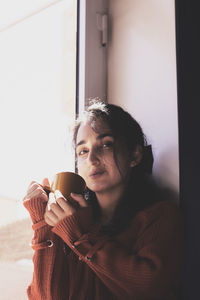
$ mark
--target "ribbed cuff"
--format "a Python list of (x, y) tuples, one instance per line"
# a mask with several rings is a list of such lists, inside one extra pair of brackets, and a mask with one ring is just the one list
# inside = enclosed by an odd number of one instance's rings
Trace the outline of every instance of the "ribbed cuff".
[(72, 243), (77, 240), (85, 233), (87, 233), (90, 227), (93, 224), (94, 220), (93, 221), (92, 207), (85, 207), (76, 211), (75, 213), (68, 217), (60, 221), (57, 225), (53, 227), (52, 232), (53, 232), (60, 236), (64, 241)]
[(24, 202), (23, 204), (24, 206), (28, 211), (32, 220), (33, 224), (34, 224), (40, 221), (44, 218), (45, 209), (46, 209), (47, 202), (40, 198), (31, 198), (33, 199)]

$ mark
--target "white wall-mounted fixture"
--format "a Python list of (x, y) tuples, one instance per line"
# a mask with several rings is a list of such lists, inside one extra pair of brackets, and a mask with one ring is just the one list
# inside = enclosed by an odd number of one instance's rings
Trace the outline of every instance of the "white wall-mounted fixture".
[(107, 44), (108, 40), (108, 16), (107, 14), (103, 14), (97, 13), (97, 28), (102, 32), (101, 37), (101, 43), (104, 48)]

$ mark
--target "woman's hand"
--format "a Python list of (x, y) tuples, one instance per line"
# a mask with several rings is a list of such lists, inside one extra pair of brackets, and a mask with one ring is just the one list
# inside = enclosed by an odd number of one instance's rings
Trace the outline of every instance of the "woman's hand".
[(27, 193), (23, 199), (23, 204), (28, 211), (29, 211), (31, 218), (33, 222), (34, 223), (38, 222), (44, 218), (44, 215), (47, 204), (49, 199), (44, 189), (44, 187), (49, 187), (49, 182), (47, 178), (46, 178), (42, 181), (42, 185), (34, 181), (31, 182), (28, 188)]
[[(50, 208), (46, 207), (46, 211), (44, 215), (45, 222), (50, 226), (54, 226), (60, 221), (76, 212), (77, 208), (66, 199), (64, 197), (59, 191), (55, 191), (55, 197), (56, 201), (52, 203), (49, 203), (48, 207)], [(83, 197), (83, 196), (79, 194), (71, 193), (70, 196), (79, 204), (79, 208), (77, 209), (88, 206), (87, 202), (86, 201)]]

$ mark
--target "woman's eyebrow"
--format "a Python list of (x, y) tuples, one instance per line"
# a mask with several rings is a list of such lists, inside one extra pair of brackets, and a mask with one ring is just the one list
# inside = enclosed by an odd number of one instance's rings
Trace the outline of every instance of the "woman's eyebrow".
[(80, 142), (76, 144), (76, 147), (78, 147), (78, 146), (86, 143), (86, 141), (85, 140), (81, 140)]
[(104, 133), (97, 136), (98, 141), (99, 140), (104, 138), (105, 137), (113, 137), (113, 134), (109, 133)]
[[(105, 137), (113, 137), (113, 134), (109, 133), (102, 133), (104, 134), (100, 134), (97, 136), (97, 140), (100, 140), (104, 138)], [(86, 143), (86, 141), (84, 140), (82, 140), (76, 144), (76, 148), (77, 147), (81, 145)]]

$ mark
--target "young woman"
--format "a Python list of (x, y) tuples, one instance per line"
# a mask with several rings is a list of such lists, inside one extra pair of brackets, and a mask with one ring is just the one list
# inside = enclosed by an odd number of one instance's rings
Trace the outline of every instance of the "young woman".
[(153, 159), (140, 125), (126, 112), (118, 106), (96, 102), (89, 106), (83, 117), (78, 119), (74, 131), (74, 143), (76, 152), (78, 173), (85, 179), (87, 187), (85, 196), (70, 194), (80, 207), (76, 208), (60, 195), (56, 195), (56, 203), (49, 204), (51, 209), (47, 209), (48, 197), (44, 189), (49, 183), (45, 178), (42, 185), (35, 182), (31, 182), (24, 200), (24, 205), (29, 212), (33, 222), (34, 236), (32, 242), (32, 246), (35, 251), (33, 259), (34, 265), (33, 279), (27, 291), (29, 299), (33, 300), (109, 300), (113, 299), (152, 300), (167, 300), (178, 299), (182, 260), (183, 238), (183, 224), (181, 214), (177, 206), (170, 201), (162, 200), (150, 177)]

